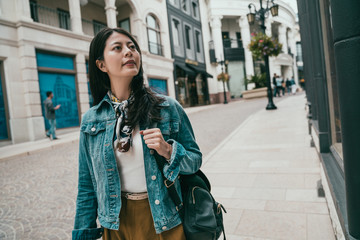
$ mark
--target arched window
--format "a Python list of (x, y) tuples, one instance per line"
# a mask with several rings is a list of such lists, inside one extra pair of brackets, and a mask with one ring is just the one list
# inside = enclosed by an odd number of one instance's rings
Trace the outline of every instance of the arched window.
[(150, 53), (158, 55), (163, 55), (162, 47), (160, 39), (160, 30), (158, 22), (156, 18), (152, 15), (148, 15), (146, 19), (147, 25), (148, 38), (149, 50)]

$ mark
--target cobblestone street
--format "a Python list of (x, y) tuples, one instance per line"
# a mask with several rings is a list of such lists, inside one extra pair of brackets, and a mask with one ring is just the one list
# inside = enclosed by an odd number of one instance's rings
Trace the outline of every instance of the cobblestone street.
[[(77, 172), (78, 141), (63, 144), (49, 149), (35, 152), (28, 155), (0, 160), (0, 240), (27, 239), (70, 239), (72, 230), (75, 211), (75, 203), (77, 187)], [(227, 105), (220, 104), (186, 110), (190, 118), (201, 149), (205, 156), (235, 129), (250, 115), (266, 106), (267, 98), (248, 101), (234, 101)]]

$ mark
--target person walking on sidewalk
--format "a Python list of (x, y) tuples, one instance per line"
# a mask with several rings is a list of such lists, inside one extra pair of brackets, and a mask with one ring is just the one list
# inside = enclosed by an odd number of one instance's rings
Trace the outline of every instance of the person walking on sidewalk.
[[(141, 51), (137, 42), (131, 34), (120, 28), (105, 28), (94, 37), (90, 45), (89, 58), (89, 72), (91, 92), (94, 100), (94, 106), (84, 114), (80, 129), (79, 154), (79, 169), (78, 190), (74, 228), (71, 239), (96, 239), (101, 237), (106, 240), (128, 239), (147, 240), (157, 239), (166, 240), (185, 240), (181, 218), (174, 203), (169, 195), (163, 179), (164, 177), (174, 182), (176, 189), (180, 192), (179, 174), (193, 174), (200, 168), (202, 161), (202, 155), (196, 142), (190, 121), (179, 103), (171, 98), (157, 94), (144, 85)], [(158, 167), (153, 154), (157, 154), (168, 160), (161, 172)], [(101, 226), (97, 226), (97, 218)]]
[(52, 137), (53, 140), (57, 140), (56, 134), (55, 129), (56, 131), (56, 122), (55, 111), (59, 109), (61, 105), (59, 104), (55, 107), (54, 108), (52, 100), (54, 96), (52, 92), (51, 91), (47, 91), (46, 94), (47, 97), (45, 101), (43, 102), (45, 111), (45, 118), (47, 119), (50, 126), (50, 127), (47, 133), (46, 132), (46, 136), (50, 138)]

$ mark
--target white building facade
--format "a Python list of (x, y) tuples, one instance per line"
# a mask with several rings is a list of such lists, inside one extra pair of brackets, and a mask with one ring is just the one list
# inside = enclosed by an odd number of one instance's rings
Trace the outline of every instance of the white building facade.
[[(221, 65), (215, 63), (223, 60), (227, 60), (226, 70), (230, 76), (230, 80), (228, 85), (231, 97), (240, 97), (242, 92), (253, 87), (251, 85), (247, 86), (245, 80), (256, 74), (260, 73), (260, 68), (261, 62), (254, 62), (252, 55), (248, 47), (251, 40), (251, 33), (260, 31), (259, 26), (249, 24), (246, 16), (249, 12), (248, 4), (255, 4), (257, 10), (260, 8), (258, 0), (202, 0), (202, 18), (204, 39), (209, 39), (208, 43), (204, 43), (208, 48), (207, 62), (208, 72), (216, 76), (222, 71)], [(275, 0), (275, 3), (279, 5), (279, 15), (273, 18), (270, 13), (265, 22), (267, 35), (277, 38), (283, 46), (282, 53), (275, 57), (270, 57), (270, 71), (271, 77), (275, 73), (283, 77), (284, 79), (293, 77), (298, 84), (298, 74), (296, 62), (296, 41), (295, 39), (298, 35), (298, 28), (296, 28), (296, 15), (293, 9), (285, 2), (281, 0)], [(223, 91), (223, 85), (214, 78), (209, 83), (210, 97), (219, 92)]]
[(42, 102), (46, 97), (46, 91), (54, 91), (54, 104), (61, 104), (61, 108), (57, 112), (57, 128), (67, 128), (79, 126), (82, 114), (90, 108), (92, 102), (88, 85), (87, 66), (89, 46), (93, 36), (105, 26), (114, 27), (120, 26), (130, 31), (138, 40), (142, 50), (143, 66), (145, 74), (145, 82), (151, 86), (160, 87), (165, 94), (175, 97), (173, 74), (173, 62), (169, 43), (168, 26), (165, 1), (99, 0), (0, 0), (0, 84), (0, 145), (4, 145), (29, 141), (45, 138), (46, 123), (42, 106)]

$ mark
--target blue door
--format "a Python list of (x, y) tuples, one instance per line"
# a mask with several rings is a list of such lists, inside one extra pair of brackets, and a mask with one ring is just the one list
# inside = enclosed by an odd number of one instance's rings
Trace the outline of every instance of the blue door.
[(5, 106), (3, 91), (2, 85), (1, 74), (0, 75), (0, 140), (7, 139), (8, 139), (7, 121), (6, 117)]
[[(52, 99), (54, 107), (59, 104), (62, 106), (56, 111), (56, 124), (57, 128), (64, 128), (68, 127), (79, 126), (79, 120), (77, 98), (76, 94), (75, 79), (74, 75), (61, 74), (55, 73), (45, 73), (39, 72), (39, 82), (40, 88), (41, 102), (43, 103), (47, 97), (46, 96), (46, 92), (49, 91), (53, 92), (54, 98)], [(50, 129), (47, 120), (45, 122), (46, 129)], [(45, 111), (42, 103), (42, 111), (45, 119)]]
[[(79, 116), (75, 80), (75, 74), (66, 74), (61, 72), (64, 70), (71, 70), (75, 73), (74, 62), (73, 57), (67, 56), (55, 55), (50, 53), (36, 52), (37, 66), (51, 70), (51, 73), (38, 71), (41, 100), (43, 102), (46, 98), (46, 92), (49, 91), (53, 92), (54, 96), (52, 100), (54, 106), (61, 104), (61, 107), (55, 112), (56, 116), (56, 124), (57, 128), (64, 128), (68, 127), (79, 126)], [(42, 105), (42, 110), (45, 121), (45, 125), (46, 129), (49, 129), (49, 125), (45, 118), (45, 113), (43, 103)]]

